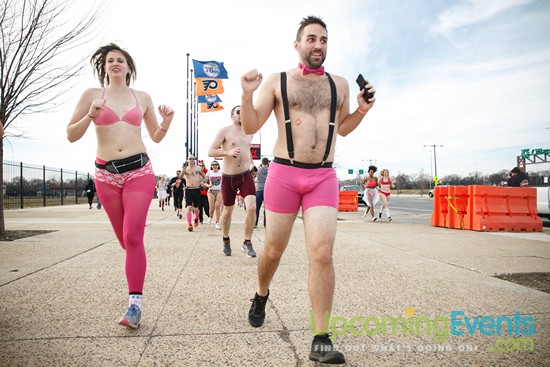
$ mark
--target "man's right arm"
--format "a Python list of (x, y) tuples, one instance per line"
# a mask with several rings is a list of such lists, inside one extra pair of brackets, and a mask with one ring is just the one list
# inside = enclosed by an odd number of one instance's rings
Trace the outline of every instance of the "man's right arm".
[(259, 93), (255, 105), (253, 102), (253, 93), (258, 88), (262, 81), (262, 75), (255, 70), (252, 70), (241, 77), (242, 94), (241, 109), (241, 122), (244, 133), (248, 135), (254, 134), (259, 131), (262, 126), (266, 122), (274, 108), (275, 104), (275, 88), (278, 74), (274, 74), (267, 78)]
[(225, 140), (225, 132), (226, 128), (223, 128), (218, 131), (208, 151), (208, 156), (216, 158), (217, 157), (222, 157), (231, 155), (231, 151), (229, 152), (222, 150), (223, 143)]

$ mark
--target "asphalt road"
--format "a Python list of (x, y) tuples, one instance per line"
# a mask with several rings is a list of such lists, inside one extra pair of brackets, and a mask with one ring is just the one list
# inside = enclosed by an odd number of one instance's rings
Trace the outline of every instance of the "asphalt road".
[[(389, 206), (393, 221), (400, 222), (425, 224), (429, 225), (430, 223), (433, 207), (433, 199), (431, 199), (426, 195), (422, 197), (418, 196), (399, 196), (392, 194), (390, 197), (390, 201)], [(365, 204), (360, 202), (359, 211), (362, 215), (365, 209)], [(380, 206), (380, 201), (376, 206), (376, 214)], [(385, 215), (383, 219), (385, 221)]]
[(393, 220), (401, 222), (425, 224), (430, 224), (431, 217), (433, 209), (433, 199), (428, 198), (428, 196), (420, 197), (401, 196), (391, 195), (390, 198), (389, 206)]

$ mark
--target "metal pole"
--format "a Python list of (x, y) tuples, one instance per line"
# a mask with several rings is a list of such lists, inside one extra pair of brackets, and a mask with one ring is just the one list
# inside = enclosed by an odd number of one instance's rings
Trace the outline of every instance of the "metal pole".
[(434, 146), (434, 165), (435, 177), (438, 177), (437, 170), (436, 152), (436, 147), (434, 144), (433, 148)]
[(197, 109), (197, 83), (193, 83), (193, 108), (195, 119), (195, 157), (197, 157), (198, 159), (199, 153), (199, 115)]
[(189, 58), (190, 54), (188, 52), (187, 55), (187, 77), (186, 98), (186, 140), (185, 147), (186, 153), (185, 157), (187, 161), (189, 154), (189, 91), (190, 87), (189, 85), (190, 81), (189, 76)]
[(78, 174), (76, 170), (75, 173), (75, 182), (74, 186), (75, 198), (75, 204), (78, 204), (78, 197), (77, 193), (78, 181)]
[(425, 147), (433, 147), (434, 151), (434, 166), (435, 174), (434, 178), (439, 176), (437, 174), (437, 169), (436, 152), (436, 147), (443, 147), (443, 145), (437, 145), (431, 144), (433, 145), (422, 145)]
[(64, 203), (64, 194), (63, 177), (63, 169), (60, 169), (61, 179), (60, 185), (61, 187), (61, 204), (63, 207)]
[(42, 190), (43, 194), (42, 193), (43, 199), (43, 206), (46, 207), (46, 182), (45, 165), (43, 165), (43, 186)]
[[(189, 125), (190, 133), (190, 138), (189, 136), (190, 144), (188, 151), (189, 150), (190, 154), (194, 155), (196, 160), (198, 158), (197, 157), (194, 152), (195, 150), (195, 143), (194, 145), (195, 139), (194, 140), (195, 133), (194, 128), (193, 107), (194, 103), (193, 86), (194, 84), (193, 79), (193, 75), (194, 71), (192, 68), (190, 71), (191, 78), (189, 79), (191, 80), (190, 85), (190, 93), (191, 97), (190, 102), (191, 107), (190, 114), (190, 127)], [(198, 162), (197, 160), (196, 163)]]
[(432, 184), (431, 186), (433, 179), (433, 174), (432, 159), (431, 150), (429, 151), (430, 161), (430, 173), (432, 177), (431, 178), (430, 183), (429, 185), (431, 191), (432, 188)]
[(20, 208), (23, 209), (24, 207), (23, 188), (23, 162), (20, 162)]

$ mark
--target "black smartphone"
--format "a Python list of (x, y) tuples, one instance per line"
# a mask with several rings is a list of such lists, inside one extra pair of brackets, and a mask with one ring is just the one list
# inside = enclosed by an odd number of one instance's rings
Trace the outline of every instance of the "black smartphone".
[[(365, 88), (366, 81), (362, 75), (363, 74), (359, 74), (356, 80), (357, 83), (360, 89), (361, 90)], [(364, 94), (363, 95), (364, 100), (368, 103), (370, 98), (373, 98), (374, 95), (366, 90)]]

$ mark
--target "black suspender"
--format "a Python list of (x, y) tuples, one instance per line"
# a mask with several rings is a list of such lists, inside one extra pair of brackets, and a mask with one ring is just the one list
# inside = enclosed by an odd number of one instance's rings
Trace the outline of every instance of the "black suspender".
[(333, 80), (329, 74), (325, 73), (327, 76), (329, 81), (331, 92), (331, 108), (329, 126), (329, 131), (327, 143), (324, 156), (321, 165), (324, 164), (329, 155), (335, 127), (335, 120), (337, 100), (337, 92), (335, 84)]
[[(289, 158), (291, 164), (294, 164), (294, 150), (290, 117), (289, 110), (289, 106), (287, 94), (287, 83), (286, 72), (281, 72), (281, 91), (284, 113), (287, 148)], [(328, 138), (321, 166), (325, 163), (330, 153), (331, 145), (334, 133), (337, 99), (337, 92), (335, 84), (331, 76), (327, 73), (325, 73), (327, 76), (329, 81), (331, 93), (331, 106)]]
[(281, 92), (283, 104), (284, 111), (285, 127), (286, 133), (287, 149), (289, 157), (291, 164), (294, 164), (294, 151), (293, 140), (292, 135), (291, 122), (289, 114), (289, 107), (287, 95), (287, 85), (286, 72), (281, 72)]

